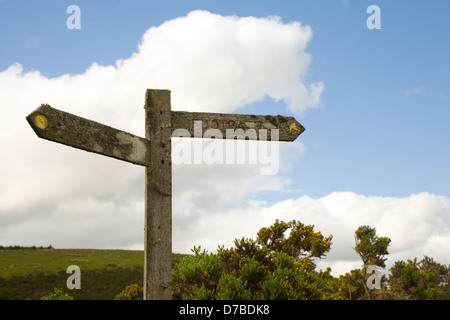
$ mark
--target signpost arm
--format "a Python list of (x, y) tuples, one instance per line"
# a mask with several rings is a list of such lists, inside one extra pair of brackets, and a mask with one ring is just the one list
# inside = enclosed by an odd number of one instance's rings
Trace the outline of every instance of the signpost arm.
[(155, 90), (147, 89), (145, 99), (146, 127), (146, 139), (150, 140), (150, 166), (146, 167), (145, 188), (145, 243), (144, 272), (144, 300), (170, 300), (172, 288), (171, 282), (172, 272), (172, 174), (171, 151), (171, 115), (170, 90)]
[[(173, 130), (183, 128), (188, 131), (191, 137), (196, 138), (202, 138), (206, 130), (211, 129), (219, 130), (222, 134), (222, 139), (237, 139), (260, 140), (260, 134), (263, 129), (265, 137), (262, 140), (275, 140), (271, 137), (271, 131), (274, 129), (278, 130), (277, 140), (282, 141), (286, 141), (293, 142), (305, 129), (295, 118), (286, 116), (237, 114), (211, 113), (201, 112), (195, 112), (173, 111), (171, 121)], [(227, 135), (227, 128), (237, 132), (229, 136)], [(196, 121), (200, 123), (197, 136), (195, 125)]]
[(45, 104), (43, 104), (26, 117), (28, 122), (39, 138), (59, 143), (83, 150), (144, 166), (148, 166), (149, 150), (149, 142), (148, 140), (120, 130), (62, 111), (53, 108)]
[[(146, 139), (53, 108), (44, 104), (30, 114), (26, 118), (38, 137), (84, 150), (145, 166), (145, 226), (144, 259), (144, 300), (172, 300), (172, 172), (171, 145), (172, 129), (184, 129), (193, 137), (201, 138), (207, 130), (214, 129), (219, 131), (225, 139), (240, 139), (265, 140), (269, 137), (268, 130), (275, 130), (276, 136), (272, 141), (293, 141), (306, 129), (292, 117), (285, 116), (206, 113), (171, 112), (170, 91), (147, 89), (145, 99), (145, 115)], [(233, 132), (228, 136), (228, 129)]]

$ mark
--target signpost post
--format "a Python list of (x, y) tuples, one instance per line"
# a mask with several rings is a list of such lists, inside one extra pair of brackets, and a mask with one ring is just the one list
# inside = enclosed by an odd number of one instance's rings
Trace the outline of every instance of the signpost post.
[(144, 256), (144, 300), (171, 300), (172, 240), (172, 175), (171, 138), (175, 130), (183, 130), (189, 137), (202, 138), (204, 133), (213, 131), (215, 138), (284, 141), (293, 141), (306, 129), (292, 117), (280, 116), (271, 116), (171, 111), (170, 90), (147, 89), (145, 97), (145, 117), (146, 133), (144, 138), (89, 120), (53, 108), (44, 104), (28, 115), (26, 119), (38, 137), (87, 151), (111, 157), (145, 167), (145, 233)]

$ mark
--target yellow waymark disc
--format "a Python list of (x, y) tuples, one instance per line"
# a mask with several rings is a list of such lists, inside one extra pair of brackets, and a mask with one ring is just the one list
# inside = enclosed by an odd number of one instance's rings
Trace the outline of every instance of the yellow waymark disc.
[(295, 123), (292, 123), (291, 125), (290, 123), (289, 130), (290, 131), (294, 130), (299, 132), (301, 131), (297, 128)]
[(37, 115), (35, 118), (35, 124), (41, 129), (46, 129), (48, 125), (48, 122), (45, 116), (41, 115)]

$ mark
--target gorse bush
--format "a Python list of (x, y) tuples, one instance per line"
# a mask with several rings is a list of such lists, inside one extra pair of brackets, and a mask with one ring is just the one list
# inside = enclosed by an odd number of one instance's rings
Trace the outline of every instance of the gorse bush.
[[(315, 259), (324, 257), (331, 249), (332, 236), (325, 237), (320, 231), (314, 231), (314, 226), (303, 224), (297, 221), (285, 222), (277, 220), (269, 227), (260, 229), (255, 240), (244, 238), (234, 240), (234, 247), (230, 248), (219, 247), (216, 253), (211, 253), (198, 247), (192, 249), (193, 253), (175, 263), (172, 272), (172, 299), (223, 300), (262, 300), (289, 299), (328, 300), (389, 299), (393, 300), (414, 299), (427, 299), (431, 300), (450, 299), (450, 268), (427, 257), (418, 262), (416, 260), (398, 261), (390, 269), (389, 278), (384, 275), (378, 278), (380, 287), (376, 289), (369, 289), (367, 283), (373, 275), (368, 267), (384, 268), (391, 239), (378, 236), (375, 229), (369, 226), (361, 226), (355, 232), (355, 251), (361, 259), (363, 266), (338, 277), (331, 276), (331, 269), (316, 271)], [(136, 284), (128, 286), (114, 298), (117, 300), (140, 300), (144, 297), (142, 287)]]
[(113, 299), (116, 300), (143, 300), (143, 287), (137, 284), (133, 284), (128, 286), (120, 293)]
[[(290, 222), (286, 223), (282, 221), (276, 220), (274, 224), (268, 228), (261, 228), (257, 235), (257, 242), (272, 251), (282, 251), (295, 258), (308, 257), (323, 257), (331, 249), (331, 244), (332, 236), (325, 238), (320, 231), (314, 232), (314, 225), (305, 225), (302, 223), (294, 220)], [(285, 238), (285, 234), (288, 229), (291, 229), (290, 233), (288, 238)]]
[(384, 268), (391, 239), (378, 236), (375, 229), (369, 226), (361, 226), (355, 232), (355, 251), (360, 257), (363, 264), (361, 269), (355, 269), (338, 277), (332, 277), (330, 267), (323, 271), (317, 271), (313, 258), (323, 258), (331, 247), (332, 236), (325, 237), (311, 225), (305, 225), (297, 221), (285, 222), (276, 220), (270, 227), (260, 229), (255, 240), (243, 238), (234, 240), (235, 247), (227, 249), (220, 246), (216, 253), (210, 253), (195, 246), (193, 250), (194, 255), (185, 258), (173, 268), (173, 299), (262, 299), (266, 300), (281, 299), (317, 299), (344, 300), (367, 299), (424, 299), (437, 300), (450, 298), (450, 269), (427, 257), (418, 263), (410, 260), (406, 263), (402, 261), (396, 262), (392, 268), (389, 277), (382, 275), (379, 279), (380, 289), (368, 289), (367, 282), (372, 275), (367, 271), (369, 266)]
[(391, 274), (389, 277), (390, 289), (387, 296), (392, 299), (403, 299), (439, 300), (450, 299), (450, 289), (449, 285), (450, 279), (450, 269), (436, 262), (428, 256), (424, 256), (422, 260), (417, 263), (417, 259), (404, 261), (397, 261), (391, 269)]
[(54, 291), (51, 293), (47, 295), (40, 298), (40, 300), (74, 300), (74, 298), (67, 293), (64, 293), (63, 289), (55, 288), (54, 287)]
[[(243, 238), (234, 240), (235, 247), (227, 249), (219, 247), (216, 253), (209, 253), (199, 247), (194, 247), (193, 251), (194, 255), (183, 259), (173, 268), (173, 299), (216, 299), (237, 300), (262, 299), (266, 300), (281, 299), (319, 299), (327, 295), (329, 272), (316, 272), (312, 257), (321, 257), (330, 250), (332, 236), (325, 237), (319, 232), (314, 232), (314, 226), (307, 226), (295, 221), (287, 223), (278, 220), (268, 228), (264, 228), (259, 231), (256, 240)], [(290, 228), (290, 233), (288, 237), (284, 235)]]

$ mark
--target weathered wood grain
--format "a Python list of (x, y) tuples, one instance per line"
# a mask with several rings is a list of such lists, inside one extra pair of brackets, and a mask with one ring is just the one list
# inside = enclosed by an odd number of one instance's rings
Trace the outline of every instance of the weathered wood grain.
[(171, 278), (172, 260), (172, 177), (171, 138), (180, 136), (198, 138), (242, 139), (272, 141), (293, 141), (306, 129), (292, 117), (268, 115), (264, 116), (256, 115), (171, 111), (170, 90), (157, 90), (147, 89), (145, 99), (146, 138), (142, 138), (120, 130), (58, 110), (44, 104), (30, 114), (26, 118), (38, 137), (87, 151), (96, 153), (146, 167), (145, 186), (145, 233), (144, 268), (144, 300), (170, 300), (172, 287)]
[(148, 140), (120, 130), (65, 112), (56, 109), (46, 104), (43, 104), (27, 116), (26, 119), (37, 135), (38, 137), (87, 151), (129, 162), (138, 165), (149, 166), (150, 144)]
[[(305, 129), (295, 118), (286, 116), (234, 114), (213, 113), (172, 111), (171, 124), (174, 135), (182, 134), (185, 129), (192, 138), (203, 138), (206, 132), (207, 137), (212, 135), (216, 138), (231, 139), (263, 140), (280, 141), (294, 141)], [(274, 129), (278, 129), (278, 136), (277, 138)]]
[(170, 300), (172, 287), (172, 179), (171, 142), (172, 133), (171, 128), (171, 115), (170, 90), (147, 90), (145, 107), (146, 113), (146, 138), (150, 140), (150, 166), (146, 168), (145, 229), (144, 286), (144, 300)]

